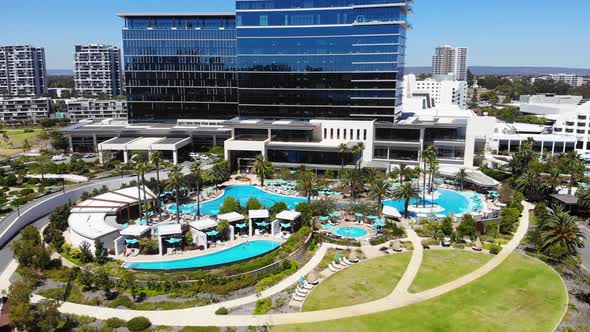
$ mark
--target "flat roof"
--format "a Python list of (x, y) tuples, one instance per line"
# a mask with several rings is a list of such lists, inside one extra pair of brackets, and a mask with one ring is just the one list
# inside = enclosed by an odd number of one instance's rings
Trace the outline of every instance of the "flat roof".
[(114, 138), (109, 140), (102, 143), (115, 144), (126, 144), (133, 141), (139, 139), (136, 137), (116, 137)]
[(235, 12), (204, 12), (182, 13), (151, 13), (148, 12), (144, 13), (117, 13), (116, 15), (123, 18), (128, 17), (197, 17), (218, 16), (236, 16)]
[(561, 194), (551, 194), (550, 197), (564, 204), (569, 205), (577, 205), (578, 203), (578, 199), (577, 197), (573, 195)]
[(251, 219), (255, 219), (268, 218), (269, 216), (269, 211), (264, 209), (265, 210), (249, 210), (249, 218)]
[(276, 215), (276, 218), (279, 219), (285, 220), (294, 221), (301, 216), (301, 213), (296, 211), (289, 210), (285, 210)]
[(219, 220), (226, 220), (229, 222), (233, 222), (237, 221), (244, 220), (244, 216), (236, 212), (229, 212), (231, 213), (222, 214), (218, 215), (217, 218)]

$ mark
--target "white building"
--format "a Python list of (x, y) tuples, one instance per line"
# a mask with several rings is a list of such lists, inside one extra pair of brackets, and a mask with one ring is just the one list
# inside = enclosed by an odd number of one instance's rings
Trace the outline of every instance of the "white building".
[(560, 114), (557, 118), (552, 128), (553, 133), (565, 135), (576, 140), (575, 149), (581, 154), (586, 155), (590, 155), (590, 101), (586, 101), (578, 106), (575, 111), (567, 113)]
[(540, 94), (538, 95), (524, 95), (520, 97), (520, 111), (527, 114), (537, 115), (556, 120), (556, 115), (575, 112), (579, 106), (587, 101), (580, 96), (545, 94)]
[(432, 75), (445, 75), (452, 74), (460, 81), (467, 81), (467, 65), (468, 49), (465, 47), (456, 47), (448, 45), (443, 45), (436, 48), (432, 64)]
[(127, 104), (126, 100), (105, 100), (82, 98), (72, 99), (66, 100), (67, 111), (71, 120), (76, 122), (87, 119), (127, 119)]
[(36, 123), (40, 120), (48, 118), (51, 105), (51, 98), (0, 98), (0, 123), (12, 125)]
[(584, 78), (575, 74), (569, 74), (562, 73), (558, 74), (550, 74), (549, 76), (552, 80), (566, 83), (574, 87), (578, 87), (583, 85), (584, 81)]
[(442, 106), (456, 105), (463, 109), (467, 109), (467, 81), (456, 81), (453, 75), (436, 75), (431, 78), (426, 79), (419, 82), (414, 74), (404, 75), (404, 83), (403, 87), (404, 99), (402, 103), (404, 105), (408, 98), (423, 97), (425, 101), (423, 108)]
[(0, 96), (27, 97), (40, 96), (47, 93), (47, 78), (45, 54), (44, 48), (38, 48), (28, 45), (19, 45), (17, 46), (0, 46)]
[(123, 79), (121, 65), (121, 53), (119, 48), (108, 45), (94, 44), (82, 45), (75, 46), (74, 65), (74, 79), (75, 89), (80, 95), (103, 96), (115, 96), (123, 94)]

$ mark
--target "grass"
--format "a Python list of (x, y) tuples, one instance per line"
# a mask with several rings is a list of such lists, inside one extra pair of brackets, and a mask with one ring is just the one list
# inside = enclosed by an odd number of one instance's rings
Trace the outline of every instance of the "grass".
[(483, 265), (493, 257), (492, 255), (457, 250), (428, 250), (424, 252), (422, 264), (416, 278), (411, 286), (409, 290), (415, 293), (436, 287), (452, 281), (473, 271)]
[(567, 292), (558, 274), (540, 261), (520, 254), (512, 254), (503, 264), (485, 276), (461, 288), (427, 301), (391, 311), (345, 319), (308, 324), (277, 326), (273, 331), (396, 331), (551, 331), (560, 320), (567, 304)]
[(410, 259), (411, 253), (403, 253), (401, 254), (389, 255), (369, 260), (347, 268), (330, 277), (324, 281), (315, 289), (310, 294), (303, 307), (303, 311), (310, 311), (348, 306), (380, 299), (390, 294), (403, 274)]
[(33, 129), (33, 132), (25, 132), (24, 129), (7, 129), (5, 131), (9, 139), (10, 140), (6, 140), (0, 136), (0, 156), (8, 157), (23, 152), (23, 147), (22, 149), (23, 142), (27, 139), (32, 146), (36, 146), (39, 142), (38, 135), (44, 130), (40, 129)]

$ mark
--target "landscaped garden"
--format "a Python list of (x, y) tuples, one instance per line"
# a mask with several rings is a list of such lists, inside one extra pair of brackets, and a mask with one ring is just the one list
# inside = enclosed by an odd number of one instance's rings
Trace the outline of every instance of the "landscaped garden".
[[(564, 285), (558, 274), (546, 265), (535, 259), (515, 253), (497, 268), (481, 278), (463, 287), (433, 299), (417, 304), (381, 313), (338, 320), (305, 324), (273, 327), (273, 331), (430, 331), (551, 331), (558, 324), (567, 305), (567, 293)], [(362, 278), (368, 276), (359, 274), (353, 277)]]

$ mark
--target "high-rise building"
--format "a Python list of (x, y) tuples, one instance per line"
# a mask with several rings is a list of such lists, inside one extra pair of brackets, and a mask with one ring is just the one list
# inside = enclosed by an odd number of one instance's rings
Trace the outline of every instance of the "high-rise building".
[[(417, 96), (427, 98), (426, 107), (424, 108), (455, 105), (462, 109), (467, 109), (467, 81), (458, 81), (454, 79), (454, 75), (435, 75), (431, 78), (423, 80), (418, 80), (414, 74), (404, 75), (404, 97), (409, 98)], [(406, 103), (406, 98), (403, 102)]]
[(129, 122), (175, 122), (180, 119), (229, 119), (237, 116), (238, 100), (237, 91), (235, 13), (206, 13), (199, 14), (120, 14), (125, 20), (123, 31), (123, 41), (125, 76), (125, 85), (128, 102)]
[(317, 0), (259, 1), (237, 0), (237, 22), (240, 117), (262, 118), (339, 119), (394, 119), (396, 106), (400, 104), (400, 91), (403, 75), (408, 6), (412, 2), (385, 0)]
[(574, 87), (578, 87), (583, 85), (584, 79), (584, 78), (575, 74), (567, 74), (561, 73), (563, 74), (552, 74), (548, 76), (554, 81), (563, 82), (570, 85)]
[(121, 67), (121, 53), (119, 48), (109, 45), (91, 44), (89, 45), (79, 45), (75, 46), (74, 62), (74, 79), (75, 89), (80, 95), (97, 96), (113, 96), (122, 95), (123, 91)]
[(444, 45), (436, 48), (433, 58), (432, 69), (432, 75), (447, 75), (451, 74), (455, 76), (456, 80), (461, 81), (467, 81), (467, 65), (468, 49), (464, 47), (455, 47), (448, 45)]
[(43, 48), (38, 48), (28, 45), (19, 45), (15, 46), (0, 46), (0, 96), (40, 96), (47, 93), (47, 79), (45, 53)]
[(67, 108), (68, 118), (74, 121), (78, 121), (88, 119), (127, 119), (127, 102), (124, 100), (105, 100), (81, 98), (77, 98), (75, 99), (69, 99), (65, 101)]

